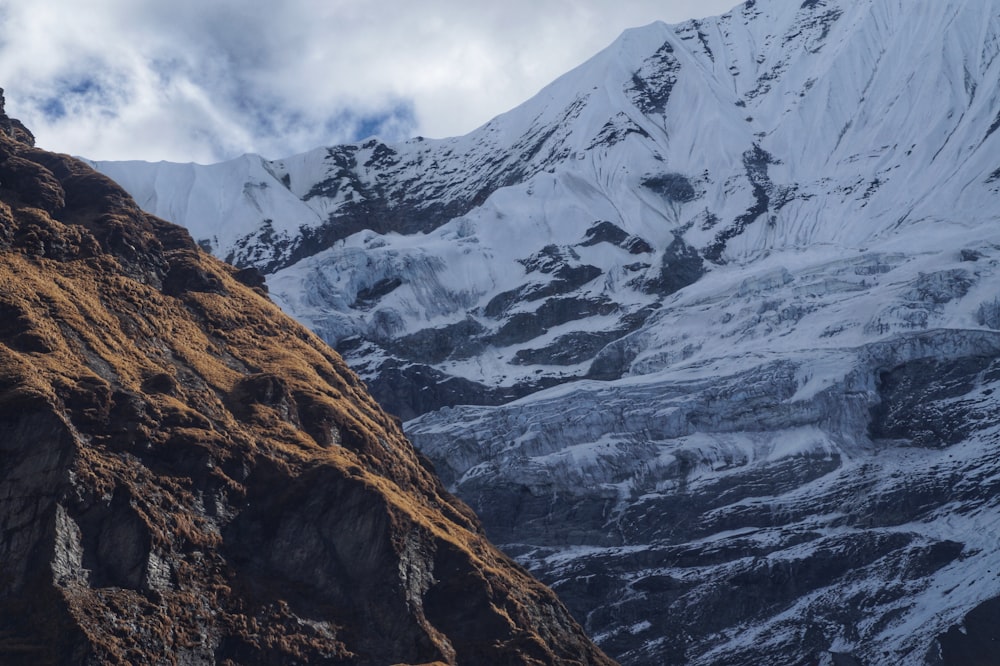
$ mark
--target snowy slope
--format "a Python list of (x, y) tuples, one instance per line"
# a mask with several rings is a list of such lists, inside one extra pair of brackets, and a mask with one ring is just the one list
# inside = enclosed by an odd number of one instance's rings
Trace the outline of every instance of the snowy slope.
[(556, 587), (607, 649), (627, 663), (807, 663), (957, 663), (979, 634), (951, 632), (973, 608), (1000, 596), (992, 490), (997, 473), (994, 363), (1000, 343), (1000, 11), (992, 0), (751, 0), (721, 17), (635, 29), (524, 104), (464, 137), (329, 147), (274, 162), (252, 155), (214, 166), (98, 162), (150, 211), (187, 225), (196, 239), (225, 259), (265, 271), (273, 298), (341, 351), (436, 464), (440, 473), (483, 517), (490, 534)]
[[(495, 403), (587, 372), (598, 348), (634, 328), (666, 295), (719, 265), (742, 265), (776, 252), (830, 247), (835, 253), (861, 249), (899, 237), (938, 248), (937, 235), (954, 237), (990, 220), (1000, 179), (997, 149), (998, 26), (992, 2), (921, 3), (918, 11), (882, 0), (875, 2), (750, 3), (721, 18), (672, 26), (657, 24), (633, 31), (523, 105), (465, 137), (388, 146), (374, 140), (269, 162), (252, 155), (210, 167), (168, 164), (104, 163), (97, 165), (128, 188), (147, 209), (185, 224), (203, 244), (238, 265), (256, 265), (268, 273), (275, 298), (352, 358), (370, 381), (387, 372), (412, 381), (404, 367), (419, 362), (421, 373), (475, 388), (477, 402)], [(446, 393), (420, 405), (382, 391), (385, 403), (406, 418), (456, 400)], [(540, 300), (557, 295), (573, 310), (553, 313), (529, 330), (516, 315), (537, 312)], [(394, 348), (393, 341), (418, 333), (439, 351), (419, 358)], [(533, 270), (539, 250), (555, 246), (558, 264)], [(456, 351), (453, 338), (472, 335), (476, 344)], [(928, 31), (934, 25), (937, 40), (912, 39)], [(554, 345), (575, 351), (554, 356)]]

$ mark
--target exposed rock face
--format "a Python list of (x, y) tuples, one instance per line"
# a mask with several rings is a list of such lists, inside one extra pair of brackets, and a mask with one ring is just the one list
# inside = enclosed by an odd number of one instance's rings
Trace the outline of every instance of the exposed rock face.
[(408, 424), (415, 443), (438, 463), (442, 477), (479, 511), (491, 537), (548, 582), (608, 651), (630, 664), (935, 664), (988, 664), (996, 657), (991, 622), (995, 619), (1000, 551), (996, 545), (1000, 420), (994, 395), (1000, 387), (1000, 336), (991, 331), (935, 330), (854, 348), (751, 362), (737, 373), (727, 369), (749, 361), (731, 357), (707, 368), (694, 366), (624, 382), (560, 388), (502, 407), (462, 407), (424, 416)]
[(610, 664), (550, 592), (487, 543), (471, 510), (447, 493), (389, 416), (382, 412), (338, 356), (245, 283), (261, 289), (255, 276), (240, 273), (200, 251), (185, 230), (143, 213), (115, 183), (72, 158), (35, 149), (27, 132), (0, 110), (0, 582), (0, 661), (6, 664), (392, 664)]

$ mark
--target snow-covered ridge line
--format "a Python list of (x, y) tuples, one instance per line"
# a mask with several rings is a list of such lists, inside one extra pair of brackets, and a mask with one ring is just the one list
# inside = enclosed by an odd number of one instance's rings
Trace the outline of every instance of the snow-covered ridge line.
[[(187, 225), (196, 239), (224, 258), (265, 270), (273, 299), (341, 351), (459, 493), (483, 515), (490, 534), (546, 578), (622, 663), (955, 663), (979, 639), (974, 622), (955, 635), (966, 613), (1000, 595), (990, 576), (998, 548), (985, 535), (962, 532), (995, 524), (997, 359), (1000, 322), (1000, 17), (992, 0), (750, 0), (721, 17), (634, 29), (525, 103), (462, 138), (327, 147), (277, 161), (250, 156), (215, 166), (98, 163), (155, 213)], [(967, 590), (976, 575), (991, 582)]]

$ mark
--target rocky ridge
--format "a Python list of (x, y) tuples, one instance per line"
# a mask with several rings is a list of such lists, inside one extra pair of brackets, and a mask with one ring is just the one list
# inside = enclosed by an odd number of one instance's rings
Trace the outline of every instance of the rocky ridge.
[(0, 660), (7, 664), (431, 664), (610, 664), (550, 592), (487, 542), (473, 513), (451, 495), (339, 357), (265, 298), (258, 273), (236, 270), (202, 252), (184, 229), (142, 212), (121, 188), (80, 161), (34, 148), (30, 134), (0, 106), (0, 571)]

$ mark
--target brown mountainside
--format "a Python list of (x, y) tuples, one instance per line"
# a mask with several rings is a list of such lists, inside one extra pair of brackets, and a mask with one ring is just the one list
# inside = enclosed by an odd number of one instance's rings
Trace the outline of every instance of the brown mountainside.
[(611, 664), (591, 643), (552, 594), (490, 545), (471, 511), (445, 491), (423, 460), (335, 353), (265, 299), (256, 280), (202, 253), (183, 229), (143, 213), (117, 185), (77, 160), (37, 149), (28, 130), (3, 114), (0, 94), (0, 662), (7, 664), (273, 664), (314, 663)]

